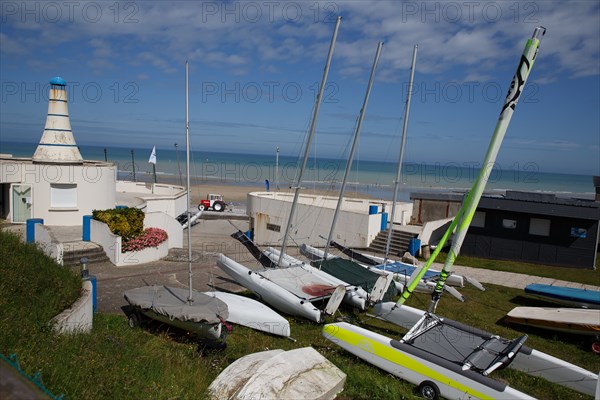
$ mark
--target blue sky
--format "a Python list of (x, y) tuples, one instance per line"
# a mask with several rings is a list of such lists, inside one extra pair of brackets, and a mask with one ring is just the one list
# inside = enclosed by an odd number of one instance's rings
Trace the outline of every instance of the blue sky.
[(360, 109), (378, 40), (385, 42), (362, 132), (357, 158), (395, 162), (398, 152), (409, 68), (414, 44), (419, 46), (405, 160), (432, 163), (476, 163), (482, 160), (525, 41), (539, 24), (548, 29), (525, 91), (514, 116), (498, 159), (500, 167), (516, 169), (534, 163), (542, 171), (600, 175), (600, 3), (594, 1), (460, 2), (390, 1), (305, 2), (295, 1), (195, 2), (139, 1), (111, 2), (1, 2), (0, 71), (2, 88), (0, 131), (2, 141), (39, 141), (45, 120), (48, 83), (52, 76), (62, 76), (69, 84), (69, 107), (76, 140), (81, 145), (172, 148), (174, 142), (184, 143), (184, 61), (190, 61), (190, 126), (194, 150), (270, 154), (279, 146), (283, 155), (296, 155), (301, 150), (337, 14), (343, 16), (313, 150), (319, 158), (344, 156)]

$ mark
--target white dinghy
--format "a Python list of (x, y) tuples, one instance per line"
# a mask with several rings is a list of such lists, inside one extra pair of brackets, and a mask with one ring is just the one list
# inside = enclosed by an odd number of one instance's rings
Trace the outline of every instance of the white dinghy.
[(259, 302), (249, 298), (229, 293), (214, 291), (216, 292), (204, 292), (204, 294), (218, 299), (224, 302), (228, 306), (229, 316), (225, 321), (248, 327), (252, 329), (269, 333), (277, 336), (290, 337), (290, 325), (288, 321), (269, 307)]
[(594, 310), (574, 308), (523, 307), (515, 307), (504, 317), (507, 322), (561, 332), (583, 335), (596, 336), (600, 336), (600, 310)]
[(288, 351), (274, 350), (250, 354), (237, 360), (227, 367), (209, 386), (209, 392), (212, 399), (290, 399), (317, 400), (334, 399), (338, 393), (343, 390), (346, 376), (341, 370), (311, 347), (305, 347)]

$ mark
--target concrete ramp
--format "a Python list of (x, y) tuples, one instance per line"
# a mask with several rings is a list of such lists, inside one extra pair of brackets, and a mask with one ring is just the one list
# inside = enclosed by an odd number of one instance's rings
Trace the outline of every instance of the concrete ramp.
[(289, 351), (275, 350), (250, 354), (235, 361), (222, 372), (209, 387), (209, 391), (213, 399), (256, 399), (263, 398), (320, 400), (335, 398), (337, 394), (343, 390), (346, 375), (332, 363), (311, 347), (306, 347)]

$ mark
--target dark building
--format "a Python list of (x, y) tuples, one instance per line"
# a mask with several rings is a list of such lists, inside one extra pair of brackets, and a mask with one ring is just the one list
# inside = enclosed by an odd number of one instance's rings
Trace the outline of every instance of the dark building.
[[(505, 195), (484, 195), (479, 204), (462, 247), (461, 254), (494, 259), (513, 260), (550, 265), (595, 269), (599, 231), (600, 202), (590, 200), (559, 198), (554, 195), (511, 191), (507, 191)], [(412, 193), (411, 198), (414, 202), (412, 223), (423, 223), (430, 220), (451, 217), (456, 214), (464, 195), (459, 193)]]

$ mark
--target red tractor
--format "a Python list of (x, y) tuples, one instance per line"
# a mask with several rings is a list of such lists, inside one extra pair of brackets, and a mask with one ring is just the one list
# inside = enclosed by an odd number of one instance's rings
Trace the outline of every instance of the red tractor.
[(207, 210), (211, 210), (221, 212), (225, 210), (226, 204), (223, 200), (223, 196), (219, 194), (208, 194), (206, 200), (200, 200), (200, 203), (198, 205), (198, 210), (202, 211)]

